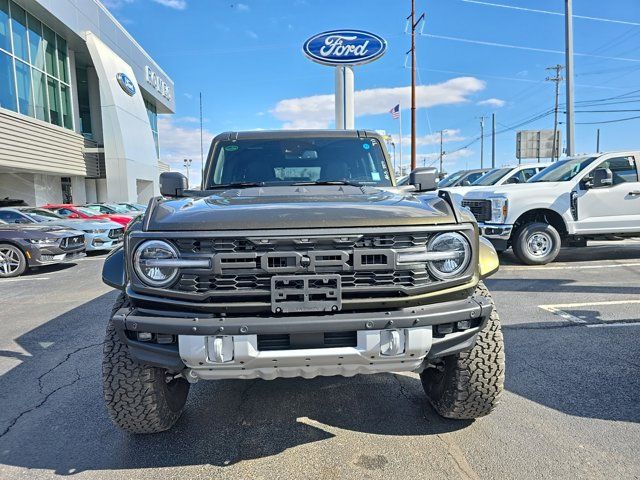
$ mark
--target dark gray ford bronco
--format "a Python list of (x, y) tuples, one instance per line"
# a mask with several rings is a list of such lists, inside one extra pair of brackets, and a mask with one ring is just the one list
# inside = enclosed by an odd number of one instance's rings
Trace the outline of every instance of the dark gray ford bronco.
[(304, 377), (407, 371), (419, 372), (426, 395), (437, 412), (448, 418), (466, 419), (484, 416), (492, 410), (504, 386), (504, 352), (499, 320), (490, 295), (481, 280), (498, 270), (497, 254), (489, 242), (479, 237), (475, 220), (469, 212), (456, 207), (446, 193), (435, 194), (435, 169), (416, 169), (411, 176), (411, 186), (397, 188), (382, 137), (369, 131), (226, 132), (212, 140), (201, 191), (188, 191), (186, 177), (174, 172), (161, 174), (161, 196), (152, 200), (145, 214), (133, 220), (126, 232), (124, 245), (106, 258), (102, 280), (121, 291), (106, 331), (103, 362), (104, 396), (111, 417), (120, 428), (133, 433), (154, 433), (170, 428), (182, 413), (191, 383), (199, 380)]

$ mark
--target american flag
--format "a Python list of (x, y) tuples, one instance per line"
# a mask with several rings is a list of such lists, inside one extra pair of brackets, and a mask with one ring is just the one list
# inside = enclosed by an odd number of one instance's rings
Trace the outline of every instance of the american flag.
[(396, 106), (392, 108), (389, 112), (392, 116), (395, 119), (399, 119), (400, 115), (400, 106), (398, 103)]

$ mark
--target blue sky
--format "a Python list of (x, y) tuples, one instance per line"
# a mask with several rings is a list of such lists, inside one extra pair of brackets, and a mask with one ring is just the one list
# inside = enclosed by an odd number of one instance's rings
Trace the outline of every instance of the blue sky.
[[(405, 34), (405, 21), (410, 5), (409, 0), (245, 0), (241, 2), (210, 0), (110, 0), (103, 2), (175, 82), (177, 114), (161, 120), (161, 156), (176, 168), (186, 156), (199, 160), (198, 93), (202, 91), (205, 122), (205, 144), (215, 134), (225, 130), (312, 127), (332, 127), (333, 69), (310, 62), (300, 51), (304, 40), (316, 33), (335, 28), (357, 28), (375, 32), (388, 40), (388, 51), (379, 61), (356, 68), (356, 127), (398, 133), (398, 123), (387, 111), (400, 101), (407, 105), (410, 70), (404, 65), (411, 38)], [(446, 170), (479, 166), (480, 158), (479, 129), (479, 116), (496, 113), (498, 125), (497, 165), (515, 163), (515, 130), (507, 129), (554, 108), (554, 85), (543, 80), (552, 73), (545, 68), (565, 61), (563, 55), (552, 52), (564, 50), (563, 16), (530, 11), (539, 10), (562, 13), (564, 0), (417, 0), (418, 11), (425, 11), (427, 18), (422, 35), (417, 40), (419, 79), (418, 141), (419, 163), (431, 164), (437, 158), (439, 130), (447, 130), (445, 151), (456, 152), (446, 156)], [(577, 122), (598, 122), (640, 116), (640, 92), (629, 94), (640, 87), (640, 0), (612, 0), (604, 3), (600, 0), (574, 0), (574, 15), (615, 21), (575, 18), (575, 93)], [(577, 152), (595, 151), (596, 128), (601, 128), (601, 148), (609, 150), (640, 147), (640, 119), (625, 122), (576, 125)], [(553, 114), (520, 127), (524, 129), (553, 128)], [(403, 111), (403, 134), (409, 134), (409, 109)], [(485, 140), (485, 164), (491, 159), (490, 139)], [(405, 158), (410, 145), (404, 141)], [(523, 8), (518, 9), (499, 7), (495, 4)], [(194, 171), (192, 181), (200, 180)]]

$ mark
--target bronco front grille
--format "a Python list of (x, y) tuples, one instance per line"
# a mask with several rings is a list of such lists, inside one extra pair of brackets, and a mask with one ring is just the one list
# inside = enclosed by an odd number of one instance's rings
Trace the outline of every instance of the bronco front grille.
[[(463, 283), (471, 278), (472, 263), (467, 271), (459, 278), (443, 281), (431, 274), (425, 261), (420, 259), (420, 253), (425, 251), (431, 239), (442, 231), (459, 230), (472, 241), (472, 226), (453, 227), (435, 226), (431, 227), (405, 227), (392, 231), (391, 227), (363, 229), (327, 229), (321, 234), (307, 230), (252, 232), (223, 232), (219, 234), (158, 234), (175, 246), (182, 260), (209, 260), (207, 267), (182, 267), (173, 284), (163, 288), (148, 287), (134, 276), (132, 284), (133, 290), (142, 294), (150, 294), (167, 301), (179, 300), (197, 303), (199, 308), (249, 310), (278, 310), (279, 301), (292, 311), (307, 312), (306, 308), (333, 309), (349, 303), (358, 305), (372, 299), (402, 300)], [(138, 243), (152, 237), (150, 233), (142, 235), (132, 235), (132, 252)], [(296, 296), (295, 276), (300, 276), (308, 286)], [(335, 291), (329, 281), (337, 278), (339, 282)], [(315, 285), (312, 280), (316, 275), (322, 284)]]
[(463, 200), (462, 205), (470, 210), (478, 222), (490, 222), (492, 214), (491, 213), (491, 200)]

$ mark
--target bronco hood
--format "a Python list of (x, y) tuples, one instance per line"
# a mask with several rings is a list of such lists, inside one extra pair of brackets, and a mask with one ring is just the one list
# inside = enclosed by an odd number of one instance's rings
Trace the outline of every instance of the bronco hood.
[(147, 212), (147, 230), (156, 231), (204, 230), (247, 230), (346, 227), (359, 227), (446, 224), (455, 223), (455, 217), (447, 202), (433, 194), (417, 195), (395, 189), (386, 189), (341, 185), (331, 186), (285, 186), (233, 189), (217, 192), (207, 197), (195, 198), (183, 198), (162, 201), (154, 208)]

